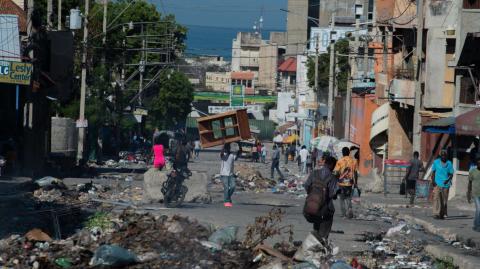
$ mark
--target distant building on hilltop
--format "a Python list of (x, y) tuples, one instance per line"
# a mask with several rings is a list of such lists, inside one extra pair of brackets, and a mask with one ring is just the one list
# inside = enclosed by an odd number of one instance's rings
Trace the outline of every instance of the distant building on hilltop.
[(231, 73), (229, 72), (206, 72), (206, 80), (205, 85), (207, 90), (209, 90), (217, 92), (228, 92), (230, 91), (231, 81)]
[(258, 90), (263, 90), (271, 93), (276, 91), (277, 87), (277, 67), (285, 52), (286, 35), (282, 32), (270, 32), (270, 40), (262, 40), (260, 35), (258, 33), (244, 32), (239, 32), (236, 39), (233, 40), (232, 45), (232, 61), (231, 68), (233, 72), (252, 72), (254, 76), (253, 80)]

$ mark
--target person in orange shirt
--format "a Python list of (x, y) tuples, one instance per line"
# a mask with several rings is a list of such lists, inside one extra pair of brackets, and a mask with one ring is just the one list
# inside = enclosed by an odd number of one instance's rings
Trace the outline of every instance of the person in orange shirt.
[(340, 188), (340, 196), (339, 194), (340, 201), (341, 213), (342, 217), (353, 218), (352, 199), (352, 195), (353, 187), (357, 185), (357, 162), (354, 158), (350, 157), (350, 152), (349, 148), (345, 147), (342, 150), (342, 157), (337, 163), (335, 167), (333, 172), (338, 178), (338, 184)]

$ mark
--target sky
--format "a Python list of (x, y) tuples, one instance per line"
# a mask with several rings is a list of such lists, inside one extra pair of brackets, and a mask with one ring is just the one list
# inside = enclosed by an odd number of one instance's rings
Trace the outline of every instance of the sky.
[(252, 28), (255, 22), (261, 16), (263, 7), (264, 29), (285, 30), (286, 20), (286, 13), (280, 10), (280, 8), (287, 9), (287, 0), (193, 0), (151, 0), (158, 8), (161, 13), (171, 13), (175, 15), (178, 22), (185, 25), (191, 25), (210, 26), (232, 28)]

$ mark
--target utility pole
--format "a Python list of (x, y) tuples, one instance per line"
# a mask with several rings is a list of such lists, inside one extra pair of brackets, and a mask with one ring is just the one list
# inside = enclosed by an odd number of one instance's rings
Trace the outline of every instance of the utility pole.
[(51, 18), (52, 18), (53, 10), (53, 5), (52, 1), (54, 0), (47, 0), (47, 29), (50, 30), (52, 29), (53, 25)]
[[(357, 2), (355, 5), (355, 35), (353, 45), (349, 42), (349, 61), (351, 69), (349, 81), (347, 88), (346, 99), (346, 109), (345, 132), (345, 139), (350, 140), (351, 130), (351, 107), (352, 97), (353, 79), (358, 79), (358, 62), (357, 58), (359, 49), (359, 42), (360, 20), (361, 14), (357, 12), (357, 8), (361, 8), (361, 4), (360, 6)], [(353, 54), (351, 49), (353, 46), (354, 49)]]
[(58, 17), (57, 20), (57, 29), (59, 32), (62, 28), (62, 0), (58, 0), (57, 17)]
[[(364, 77), (366, 78), (370, 78), (368, 77), (369, 65), (369, 52), (368, 54), (369, 46), (369, 41), (367, 37), (366, 37), (364, 41), (364, 67)], [(365, 2), (365, 10), (364, 14), (366, 15), (365, 20), (365, 26), (367, 30), (367, 34), (368, 33), (369, 17), (369, 1), (367, 0)]]
[(423, 0), (418, 0), (417, 11), (417, 32), (416, 53), (417, 63), (415, 93), (413, 127), (413, 141), (412, 145), (413, 151), (421, 152), (421, 123), (420, 112), (422, 100), (422, 80), (421, 82), (422, 74), (422, 64), (423, 30), (423, 18), (424, 20), (423, 11)]
[(79, 122), (83, 125), (79, 129), (78, 143), (77, 156), (77, 161), (83, 159), (84, 148), (85, 134), (85, 127), (83, 124), (85, 121), (85, 107), (86, 85), (86, 78), (87, 72), (86, 68), (87, 56), (87, 49), (88, 27), (89, 1), (89, 0), (85, 0), (84, 28), (83, 39), (82, 67), (81, 76), (81, 92), (80, 101)]
[(139, 105), (142, 106), (142, 101), (143, 81), (143, 76), (145, 65), (144, 67), (145, 55), (145, 46), (146, 40), (145, 42), (144, 26), (145, 25), (141, 24), (142, 45), (142, 56), (140, 61), (139, 70)]
[(34, 0), (27, 0), (27, 35), (30, 36), (32, 29), (32, 22), (31, 17), (34, 7)]
[(320, 94), (319, 91), (318, 76), (319, 68), (318, 64), (319, 48), (319, 36), (317, 33), (316, 38), (316, 46), (315, 51), (316, 49), (315, 60), (315, 89), (314, 94), (315, 98), (314, 99), (316, 103), (318, 103)]
[[(107, 24), (107, 12), (108, 0), (103, 0), (103, 19), (102, 30), (103, 34), (102, 43), (104, 47), (104, 53), (105, 51), (106, 40)], [(105, 52), (103, 56), (103, 61), (105, 61)]]
[(333, 40), (332, 36), (334, 31), (335, 23), (335, 12), (332, 13), (332, 14), (330, 30), (330, 51), (329, 74), (329, 84), (328, 99), (327, 104), (328, 108), (328, 112), (327, 116), (328, 120), (328, 127), (330, 131), (330, 134), (332, 134), (333, 128), (332, 129), (333, 124), (331, 123), (333, 123), (332, 118), (333, 120), (333, 98), (334, 88), (335, 74), (334, 70), (335, 66), (335, 62), (334, 58), (335, 52), (335, 40)]

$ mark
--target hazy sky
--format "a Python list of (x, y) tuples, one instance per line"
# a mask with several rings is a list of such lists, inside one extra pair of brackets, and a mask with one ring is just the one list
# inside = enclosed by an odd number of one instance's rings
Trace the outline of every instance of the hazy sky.
[(181, 24), (192, 25), (211, 26), (235, 28), (249, 28), (253, 27), (254, 21), (258, 20), (262, 12), (263, 6), (264, 29), (271, 29), (284, 30), (286, 23), (286, 14), (280, 8), (287, 9), (287, 0), (194, 0), (151, 0), (158, 8), (160, 12), (173, 13)]

